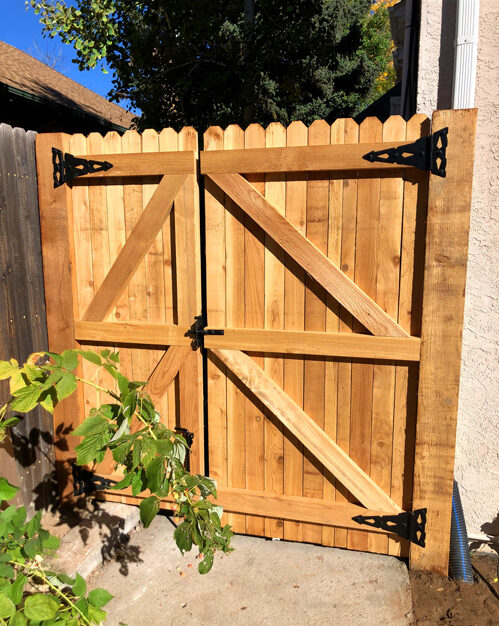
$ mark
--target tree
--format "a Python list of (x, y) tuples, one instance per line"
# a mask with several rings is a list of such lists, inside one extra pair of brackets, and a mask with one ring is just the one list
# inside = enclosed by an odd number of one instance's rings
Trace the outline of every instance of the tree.
[[(143, 113), (138, 128), (193, 125), (201, 130), (210, 124), (288, 122), (298, 119), (308, 123), (315, 119), (354, 115), (375, 98), (376, 79), (386, 71), (389, 60), (390, 35), (382, 37), (370, 23), (376, 13), (371, 13), (371, 0), (307, 0), (254, 2), (250, 0), (98, 0), (74, 0), (70, 7), (62, 0), (26, 0), (40, 15), (44, 30), (50, 37), (58, 36), (75, 47), (80, 69), (95, 67), (104, 58), (115, 75), (109, 98), (116, 101), (126, 98)], [(389, 33), (386, 20), (382, 27)]]

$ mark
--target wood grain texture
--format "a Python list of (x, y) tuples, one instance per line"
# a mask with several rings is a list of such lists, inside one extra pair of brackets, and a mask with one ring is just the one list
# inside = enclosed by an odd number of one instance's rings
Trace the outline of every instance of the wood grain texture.
[(94, 299), (83, 316), (85, 321), (103, 321), (115, 305), (127, 286), (133, 274), (139, 266), (156, 238), (171, 210), (173, 201), (185, 179), (186, 175), (165, 176), (162, 180), (127, 241), (97, 292)]
[(327, 258), (324, 253), (307, 238), (306, 238), (259, 193), (254, 187), (238, 174), (214, 174), (210, 177), (229, 195), (289, 254), (324, 288), (346, 308), (367, 328), (374, 334), (390, 336), (408, 336), (405, 332), (355, 283)]
[(171, 345), (162, 357), (148, 379), (147, 384), (145, 389), (150, 396), (154, 404), (158, 403), (163, 397), (174, 380), (178, 373), (180, 368), (191, 351), (190, 347)]
[(367, 143), (346, 147), (342, 145), (311, 145), (304, 147), (271, 148), (233, 151), (220, 151), (201, 154), (201, 172), (205, 174), (283, 172), (309, 171), (370, 170), (403, 169), (408, 167), (403, 165), (377, 162), (373, 164), (361, 157), (372, 150), (376, 151), (403, 145), (404, 142), (372, 143)]
[[(305, 272), (287, 253), (285, 259), (284, 292), (284, 327), (286, 331), (304, 331), (305, 315)], [(286, 436), (284, 440), (284, 470), (283, 493), (290, 496), (303, 496), (303, 446), (296, 437)], [(300, 173), (287, 173), (286, 178), (286, 217), (303, 235), (306, 231), (306, 211), (307, 177)], [(296, 358), (284, 360), (284, 390), (299, 406), (303, 408), (303, 384), (304, 360)], [(287, 129), (286, 137), (288, 146), (306, 145), (308, 141), (308, 128), (301, 122), (292, 122)], [(303, 541), (303, 525), (298, 521), (284, 520), (284, 538), (288, 540)]]
[(447, 171), (446, 179), (431, 175), (429, 183), (427, 235), (423, 301), (422, 336), (414, 474), (413, 508), (427, 507), (426, 549), (411, 545), (410, 563), (412, 568), (430, 570), (443, 575), (447, 574), (449, 554), (455, 443), (461, 357), (461, 348), (472, 182), (477, 109), (468, 110), (436, 111), (432, 119), (432, 132), (448, 126)]
[[(62, 134), (44, 134), (37, 136), (36, 147), (39, 203), (47, 319), (48, 342), (50, 351), (58, 352), (76, 346), (74, 338), (74, 307), (72, 293), (71, 259), (69, 246), (70, 226), (68, 222), (68, 210), (71, 206), (71, 195), (69, 189), (65, 186), (53, 189), (51, 150), (53, 146), (67, 152), (69, 147), (69, 137)], [(75, 429), (80, 411), (78, 394), (74, 394), (57, 406), (53, 416), (54, 428), (58, 443), (56, 447), (56, 467), (59, 491), (62, 496), (71, 492), (70, 475), (70, 463), (75, 457), (74, 448), (78, 442), (78, 438), (68, 433)]]
[(169, 152), (158, 152), (156, 147), (154, 151), (131, 153), (113, 153), (109, 152), (98, 154), (78, 155), (86, 159), (111, 162), (113, 167), (106, 171), (101, 171), (78, 177), (73, 184), (85, 184), (88, 180), (105, 178), (151, 176), (161, 176), (165, 174), (176, 175), (189, 174), (196, 170), (196, 152), (192, 150), (180, 151), (176, 150)]
[(355, 495), (364, 506), (398, 513), (401, 509), (349, 458), (299, 406), (290, 399), (284, 391), (265, 374), (263, 370), (250, 357), (239, 351), (216, 350), (212, 351), (274, 415), (289, 429), (318, 460)]
[(189, 346), (192, 340), (186, 334), (191, 328), (171, 325), (157, 324), (150, 324), (146, 322), (91, 322), (75, 320), (75, 336), (80, 342), (89, 343), (102, 342), (132, 344), (140, 344), (154, 346), (172, 345)]
[[(420, 339), (416, 337), (401, 338), (397, 337), (377, 337), (371, 335), (330, 332), (264, 329), (258, 330), (242, 328), (223, 328), (224, 335), (209, 335), (205, 337), (205, 344), (207, 348), (233, 349), (257, 352), (330, 356), (376, 360), (419, 361), (420, 349)], [(79, 322), (77, 327), (89, 328), (92, 323)]]

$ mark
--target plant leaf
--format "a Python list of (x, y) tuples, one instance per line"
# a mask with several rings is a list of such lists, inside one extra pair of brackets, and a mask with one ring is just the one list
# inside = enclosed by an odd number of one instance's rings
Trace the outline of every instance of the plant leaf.
[(78, 573), (76, 573), (75, 583), (73, 585), (72, 589), (73, 593), (77, 596), (83, 596), (86, 592), (86, 583), (82, 576)]
[(13, 498), (19, 490), (19, 488), (10, 484), (4, 477), (0, 477), (0, 500), (9, 500)]
[(0, 361), (0, 380), (9, 378), (13, 375), (18, 372), (18, 367), (14, 365), (7, 361)]
[(79, 353), (80, 351), (81, 356), (90, 362), (96, 365), (101, 365), (102, 363), (101, 357), (96, 353), (97, 352), (80, 350)]
[(213, 565), (213, 562), (214, 556), (212, 552), (207, 552), (204, 557), (204, 559), (200, 562), (198, 566), (198, 570), (200, 574), (204, 574), (208, 573), (211, 569)]
[(27, 618), (33, 620), (38, 623), (43, 620), (52, 619), (56, 614), (59, 608), (59, 603), (51, 594), (45, 594), (39, 593), (26, 598), (24, 606), (24, 613)]
[(11, 599), (4, 595), (0, 593), (0, 618), (8, 618), (12, 616), (16, 612), (16, 608), (14, 604)]
[(93, 590), (88, 594), (88, 601), (95, 607), (101, 608), (101, 607), (106, 605), (114, 596), (106, 590), (102, 588), (97, 588)]
[(76, 390), (77, 386), (77, 382), (76, 378), (74, 374), (70, 372), (64, 372), (61, 378), (55, 385), (58, 400), (60, 401), (72, 394)]
[(190, 523), (184, 521), (177, 527), (174, 533), (174, 538), (178, 547), (182, 553), (190, 551), (192, 547), (192, 539), (191, 532)]
[(92, 416), (84, 420), (73, 432), (73, 434), (82, 437), (84, 437), (102, 432), (108, 429), (109, 423), (104, 417), (98, 416)]
[(42, 389), (35, 385), (30, 385), (19, 388), (13, 393), (14, 399), (11, 404), (11, 409), (14, 411), (18, 411), (26, 413), (32, 410), (37, 404), (42, 391)]
[(139, 507), (140, 511), (140, 517), (141, 521), (146, 528), (150, 525), (152, 521), (157, 514), (159, 510), (159, 499), (155, 496), (150, 496), (141, 502)]
[(64, 350), (61, 355), (61, 364), (64, 369), (69, 370), (74, 370), (78, 365), (79, 361), (78, 354), (78, 350)]

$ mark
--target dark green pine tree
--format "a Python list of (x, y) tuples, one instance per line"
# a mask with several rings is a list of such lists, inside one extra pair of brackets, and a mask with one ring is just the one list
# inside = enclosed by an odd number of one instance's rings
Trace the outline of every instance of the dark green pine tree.
[[(377, 78), (388, 68), (390, 43), (389, 30), (383, 38), (369, 26), (371, 0), (195, 0), (75, 0), (76, 7), (63, 12), (46, 8), (51, 3), (32, 1), (33, 6), (39, 5), (48, 31), (75, 45), (83, 68), (94, 63), (103, 54), (116, 76), (110, 98), (117, 100), (126, 98), (143, 112), (138, 128), (192, 125), (202, 131), (207, 125), (238, 123), (244, 126), (251, 122), (268, 123), (276, 120), (286, 124), (295, 119), (309, 123), (315, 119), (354, 115), (373, 99)], [(96, 6), (103, 10), (102, 17), (97, 17)]]

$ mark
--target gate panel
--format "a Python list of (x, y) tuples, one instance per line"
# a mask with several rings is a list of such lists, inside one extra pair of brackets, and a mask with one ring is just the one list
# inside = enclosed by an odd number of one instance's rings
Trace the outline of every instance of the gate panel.
[[(370, 170), (330, 172), (299, 171), (246, 174), (246, 179), (312, 243), (365, 293), (352, 292), (368, 324), (399, 336), (415, 335), (421, 314), (421, 293), (413, 272), (416, 251), (424, 247), (424, 231), (415, 227), (425, 221), (427, 174), (410, 169)], [(264, 232), (247, 213), (246, 189), (241, 186), (239, 207), (229, 195), (231, 170), (230, 160), (222, 155), (212, 168), (228, 174), (212, 174), (206, 165), (206, 191), (208, 327), (227, 329), (225, 338), (207, 337), (206, 346), (221, 346), (232, 338), (244, 350), (245, 335), (228, 329), (271, 329), (370, 334), (342, 305), (311, 276), (321, 262), (319, 258), (307, 271), (291, 257), (291, 242), (285, 234), (281, 245), (275, 242), (273, 227)], [(362, 358), (306, 356), (291, 348), (282, 355), (255, 351), (254, 345), (266, 345), (256, 332), (254, 342), (247, 340), (246, 350), (272, 381), (276, 383), (401, 507), (412, 499), (412, 465), (408, 464), (413, 446), (413, 409), (416, 403), (417, 367), (402, 361)], [(241, 486), (231, 473), (243, 457), (246, 464), (246, 490), (262, 494), (302, 497), (324, 502), (358, 502), (290, 432), (239, 381), (223, 360), (209, 350), (208, 423), (210, 447), (210, 472), (223, 488)], [(368, 146), (384, 142), (403, 143), (428, 133), (427, 119), (419, 115), (407, 124), (400, 118), (390, 118), (384, 126), (376, 119), (366, 119), (360, 127), (351, 120), (337, 120), (332, 127), (319, 120), (307, 128), (295, 122), (287, 129), (273, 123), (265, 130), (253, 124), (245, 133), (244, 148), (288, 146), (365, 143), (359, 151), (368, 152)], [(406, 542), (383, 534), (290, 520), (247, 517), (243, 528), (241, 515), (232, 515), (237, 531), (385, 553), (408, 554)], [(225, 137), (233, 129), (210, 128), (205, 135), (205, 151), (241, 149)], [(237, 415), (232, 419), (231, 387), (245, 396), (245, 429)], [(245, 299), (243, 303), (234, 286), (234, 276), (244, 276)], [(249, 157), (246, 161), (237, 153), (237, 160), (253, 172), (258, 168)], [(235, 227), (241, 243), (244, 228), (244, 247), (232, 244)], [(325, 268), (315, 275), (337, 281)], [(235, 326), (233, 311), (243, 307)], [(390, 316), (383, 318), (372, 301)]]
[[(201, 310), (199, 206), (196, 168), (197, 132), (186, 127), (180, 134), (168, 128), (160, 133), (146, 130), (142, 136), (130, 130), (121, 137), (116, 133), (81, 135), (44, 135), (39, 139), (38, 156), (41, 171), (40, 202), (44, 241), (44, 252), (47, 299), (54, 324), (53, 330), (49, 327), (50, 349), (61, 350), (76, 344), (85, 347), (119, 349), (122, 371), (130, 378), (150, 381), (150, 391), (163, 420), (170, 428), (183, 427), (194, 433), (195, 441), (191, 456), (191, 467), (196, 471), (204, 471), (204, 451), (202, 417), (202, 377), (200, 355), (191, 351), (185, 333)], [(64, 413), (65, 402), (56, 409), (55, 420), (59, 428), (59, 458), (67, 478), (77, 441), (67, 436), (97, 403), (107, 401), (104, 393), (86, 385), (72, 401), (71, 416)], [(115, 162), (115, 169), (78, 178), (56, 189), (52, 189), (51, 147), (80, 156)], [(82, 377), (106, 388), (116, 389), (115, 381), (105, 372), (98, 381), (94, 379), (95, 367), (85, 360), (81, 367)], [(59, 255), (71, 258), (69, 280), (61, 281), (50, 258)], [(115, 465), (110, 455), (96, 469), (101, 475), (111, 476)], [(61, 321), (59, 311), (51, 305), (56, 299), (55, 290), (65, 303), (66, 317)], [(50, 245), (51, 232), (56, 226), (59, 232), (54, 246)], [(53, 208), (57, 201), (61, 223), (56, 223)], [(55, 327), (66, 324), (62, 337)], [(152, 160), (145, 159), (145, 152), (151, 153)], [(115, 493), (106, 497), (123, 498)]]

